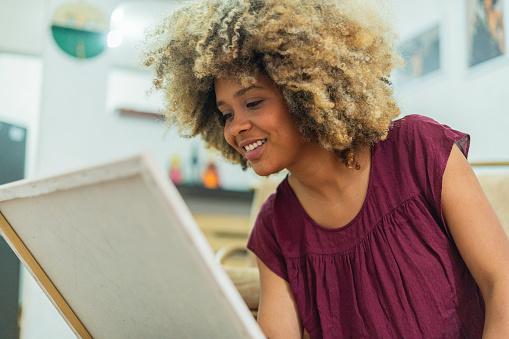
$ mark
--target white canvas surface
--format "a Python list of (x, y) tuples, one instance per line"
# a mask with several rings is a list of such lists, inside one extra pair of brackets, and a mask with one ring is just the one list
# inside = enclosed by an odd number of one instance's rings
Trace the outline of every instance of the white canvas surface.
[[(264, 338), (255, 321), (227, 275), (215, 260), (213, 252), (178, 192), (149, 154), (142, 154), (128, 159), (39, 180), (28, 180), (0, 186), (0, 211), (93, 338)], [(26, 267), (30, 265), (20, 258)]]

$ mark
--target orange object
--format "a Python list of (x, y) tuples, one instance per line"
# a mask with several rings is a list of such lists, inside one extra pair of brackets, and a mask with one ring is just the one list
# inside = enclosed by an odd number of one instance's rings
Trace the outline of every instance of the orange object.
[(219, 181), (216, 164), (212, 163), (209, 163), (209, 164), (203, 175), (203, 185), (207, 188), (213, 189), (219, 187)]

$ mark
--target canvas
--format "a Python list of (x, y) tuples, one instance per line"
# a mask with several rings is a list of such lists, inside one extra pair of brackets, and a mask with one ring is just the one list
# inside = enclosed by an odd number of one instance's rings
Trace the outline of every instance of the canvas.
[(0, 186), (0, 223), (2, 232), (8, 243), (78, 337), (84, 338), (264, 338), (256, 322), (229, 278), (215, 258), (212, 249), (198, 227), (181, 196), (162, 170), (147, 152), (127, 159), (40, 179), (25, 180)]

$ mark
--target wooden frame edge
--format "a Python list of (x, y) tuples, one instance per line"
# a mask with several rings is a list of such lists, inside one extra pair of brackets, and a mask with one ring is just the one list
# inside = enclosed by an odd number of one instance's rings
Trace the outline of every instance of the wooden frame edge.
[(79, 338), (88, 339), (92, 339), (92, 337), (62, 296), (28, 249), (21, 240), (12, 227), (0, 211), (0, 227), (1, 233), (6, 241), (19, 259), (38, 283), (39, 285), (46, 293), (45, 293), (59, 311), (73, 331)]
[(509, 161), (503, 161), (501, 162), (475, 162), (469, 164), (472, 166), (509, 166)]

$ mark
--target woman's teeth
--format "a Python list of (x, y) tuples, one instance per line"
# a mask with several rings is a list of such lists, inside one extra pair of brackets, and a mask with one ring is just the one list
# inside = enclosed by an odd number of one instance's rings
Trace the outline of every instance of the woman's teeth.
[(260, 140), (258, 141), (243, 147), (247, 151), (251, 151), (253, 150), (259, 146), (265, 143), (265, 140)]

